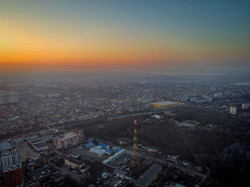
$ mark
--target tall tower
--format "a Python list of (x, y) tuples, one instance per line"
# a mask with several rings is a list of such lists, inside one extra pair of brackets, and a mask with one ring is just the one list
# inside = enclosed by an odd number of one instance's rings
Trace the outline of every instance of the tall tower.
[(137, 155), (138, 148), (137, 133), (137, 120), (134, 120), (133, 129), (133, 146), (132, 161), (132, 165), (137, 165), (138, 163), (138, 153)]

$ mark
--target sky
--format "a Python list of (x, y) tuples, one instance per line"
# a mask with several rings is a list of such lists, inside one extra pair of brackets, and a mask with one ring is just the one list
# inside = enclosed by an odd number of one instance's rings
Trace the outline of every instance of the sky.
[(54, 70), (86, 70), (90, 69), (99, 70), (119, 70), (152, 71), (158, 72), (182, 70), (183, 71), (250, 70), (250, 0), (244, 0), (157, 0), (41, 0), (0, 0), (0, 70), (4, 71), (11, 70), (39, 70), (43, 69)]

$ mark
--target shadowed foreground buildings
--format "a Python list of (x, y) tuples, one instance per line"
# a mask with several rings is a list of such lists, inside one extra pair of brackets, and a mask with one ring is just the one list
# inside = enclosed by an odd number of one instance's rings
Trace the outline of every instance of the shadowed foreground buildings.
[(22, 185), (23, 181), (23, 174), (22, 167), (21, 163), (19, 159), (19, 155), (17, 149), (16, 149), (8, 142), (3, 142), (1, 143), (0, 144), (0, 177), (1, 175), (0, 182), (0, 187), (9, 186), (7, 187), (12, 187)]
[(157, 179), (158, 175), (161, 171), (162, 170), (162, 166), (158, 164), (153, 164), (147, 171), (136, 180), (135, 185), (138, 187), (146, 187), (150, 185), (153, 181)]

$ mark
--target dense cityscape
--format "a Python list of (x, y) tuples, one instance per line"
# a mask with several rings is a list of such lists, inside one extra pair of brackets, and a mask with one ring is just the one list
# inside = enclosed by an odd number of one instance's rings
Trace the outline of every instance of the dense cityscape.
[(0, 0), (0, 187), (250, 187), (250, 0), (132, 0), (18, 0)]
[(113, 76), (101, 78), (97, 80), (88, 79), (81, 81), (73, 81), (74, 79), (66, 81), (52, 80), (6, 80), (1, 82), (0, 107), (1, 142), (0, 146), (1, 154), (1, 185), (14, 186), (20, 185), (29, 186), (101, 186), (225, 186), (231, 184), (242, 186), (248, 185), (250, 157), (249, 137), (250, 131), (249, 121), (250, 111), (250, 84), (248, 76), (231, 77), (224, 75), (217, 76), (205, 75), (187, 75), (179, 76), (148, 74), (139, 75), (131, 74), (129, 78)]

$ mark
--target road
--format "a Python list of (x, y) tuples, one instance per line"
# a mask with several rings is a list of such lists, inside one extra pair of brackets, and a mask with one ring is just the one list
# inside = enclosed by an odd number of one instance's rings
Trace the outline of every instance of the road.
[(119, 119), (124, 118), (135, 116), (138, 116), (152, 114), (157, 113), (153, 111), (149, 111), (147, 112), (143, 112), (132, 114), (127, 114), (114, 116), (112, 117), (108, 117), (109, 120)]
[[(138, 156), (144, 158), (150, 158), (155, 161), (161, 164), (176, 168), (185, 173), (187, 173), (192, 176), (196, 176), (200, 177), (204, 179), (208, 176), (207, 175), (194, 171), (193, 169), (187, 168), (183, 166), (176, 163), (173, 163), (169, 161), (156, 158), (154, 158), (143, 153), (138, 153), (137, 151)], [(132, 151), (130, 150), (126, 150), (131, 154), (132, 154)]]

